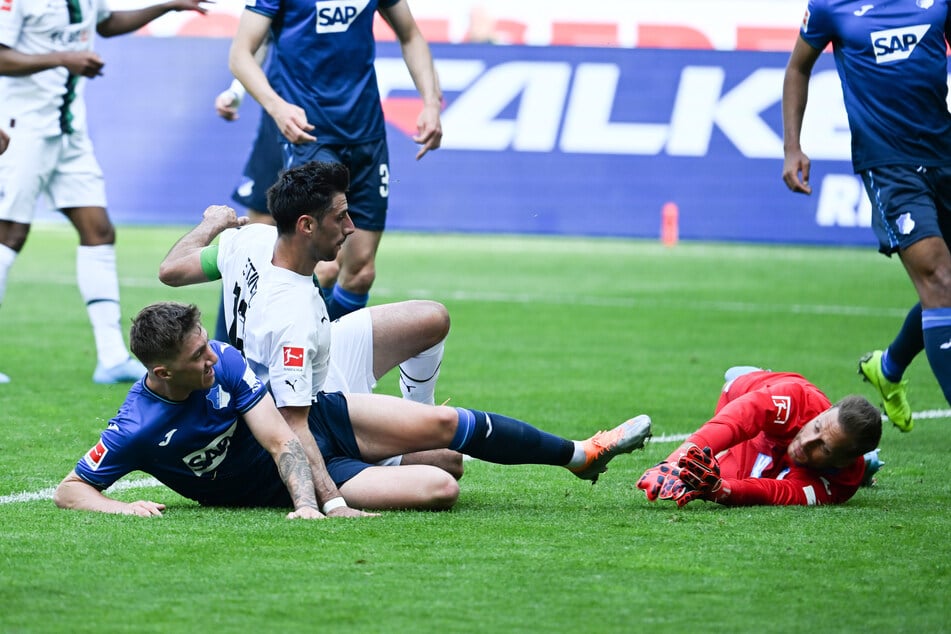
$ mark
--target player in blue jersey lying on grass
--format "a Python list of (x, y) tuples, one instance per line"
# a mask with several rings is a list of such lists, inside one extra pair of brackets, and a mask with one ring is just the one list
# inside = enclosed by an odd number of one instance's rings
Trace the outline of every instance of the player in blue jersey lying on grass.
[[(161, 515), (166, 505), (146, 500), (120, 502), (101, 492), (132, 470), (148, 473), (181, 495), (209, 506), (252, 507), (294, 507), (288, 518), (365, 515), (356, 508), (382, 509), (387, 508), (447, 509), (455, 503), (459, 494), (458, 481), (443, 470), (427, 465), (378, 466), (373, 463), (401, 453), (447, 448), (500, 464), (547, 464), (565, 467), (581, 479), (596, 480), (614, 456), (642, 447), (650, 432), (650, 418), (642, 415), (581, 442), (551, 435), (517, 419), (473, 409), (426, 405), (391, 396), (318, 392), (310, 410), (307, 427), (321, 449), (318, 463), (309, 461), (299, 440), (277, 410), (265, 385), (233, 346), (208, 340), (196, 306), (163, 301), (146, 307), (134, 319), (130, 334), (130, 347), (149, 372), (132, 386), (124, 403), (93, 446), (55, 490), (54, 501), (61, 508), (146, 516)], [(426, 470), (425, 489), (405, 491), (413, 481), (399, 474)], [(368, 479), (367, 474), (382, 471), (394, 477)]]

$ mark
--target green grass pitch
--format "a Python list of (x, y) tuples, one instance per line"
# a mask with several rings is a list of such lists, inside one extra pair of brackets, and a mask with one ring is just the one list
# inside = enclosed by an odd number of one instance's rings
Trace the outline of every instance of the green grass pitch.
[[(948, 476), (949, 424), (946, 404), (922, 354), (909, 371), (912, 407), (922, 414), (910, 435), (885, 427), (878, 486), (862, 490), (844, 506), (821, 508), (725, 508), (699, 501), (684, 509), (648, 503), (634, 485), (639, 475), (673, 449), (667, 438), (693, 431), (711, 414), (727, 366), (745, 364), (802, 372), (834, 399), (855, 392), (874, 397), (855, 372), (860, 354), (888, 344), (916, 297), (900, 265), (866, 249), (682, 243), (671, 249), (649, 241), (534, 237), (387, 234), (382, 243), (373, 303), (423, 296), (445, 302), (454, 321), (436, 399), (521, 417), (555, 433), (580, 439), (640, 412), (653, 416), (655, 438), (646, 449), (617, 459), (594, 487), (559, 468), (492, 465), (470, 460), (456, 509), (445, 513), (393, 513), (358, 521), (290, 522), (280, 512), (204, 510), (161, 487), (123, 489), (112, 494), (126, 500), (145, 498), (169, 504), (165, 517), (148, 519), (59, 511), (48, 493), (92, 444), (125, 395), (125, 387), (93, 385), (94, 346), (75, 281), (75, 235), (67, 225), (38, 225), (12, 271), (0, 319), (0, 369), (14, 379), (0, 391), (0, 632), (336, 631), (341, 632), (951, 632), (951, 480)], [(117, 242), (124, 322), (149, 301), (172, 299), (198, 303), (212, 331), (219, 287), (164, 288), (156, 279), (157, 264), (185, 228), (119, 227)], [(397, 394), (395, 377), (387, 376), (378, 389)]]

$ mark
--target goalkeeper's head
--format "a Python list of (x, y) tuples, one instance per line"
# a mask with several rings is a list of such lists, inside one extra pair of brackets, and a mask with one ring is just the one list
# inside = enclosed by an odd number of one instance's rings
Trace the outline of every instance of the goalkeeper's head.
[(838, 419), (841, 427), (852, 443), (850, 452), (852, 458), (858, 457), (878, 447), (882, 432), (882, 415), (880, 410), (864, 397), (857, 395), (851, 395), (844, 398), (835, 404), (834, 408), (838, 410)]
[(818, 470), (836, 469), (846, 467), (857, 459), (878, 446), (882, 431), (881, 412), (864, 397), (857, 395), (851, 395), (844, 398), (804, 426), (788, 445), (787, 454), (796, 464)]

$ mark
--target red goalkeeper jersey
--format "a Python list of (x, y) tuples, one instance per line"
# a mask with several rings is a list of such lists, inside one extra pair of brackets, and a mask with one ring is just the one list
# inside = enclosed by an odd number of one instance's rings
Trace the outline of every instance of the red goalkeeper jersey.
[(761, 371), (743, 375), (733, 381), (722, 394), (713, 417), (687, 440), (701, 447), (710, 446), (719, 457), (721, 474), (732, 493), (723, 503), (727, 505), (814, 505), (845, 502), (852, 497), (860, 485), (864, 472), (864, 460), (859, 456), (854, 463), (842, 469), (823, 471), (798, 466), (785, 454), (789, 444), (801, 428), (831, 406), (830, 400), (815, 386), (799, 374)]

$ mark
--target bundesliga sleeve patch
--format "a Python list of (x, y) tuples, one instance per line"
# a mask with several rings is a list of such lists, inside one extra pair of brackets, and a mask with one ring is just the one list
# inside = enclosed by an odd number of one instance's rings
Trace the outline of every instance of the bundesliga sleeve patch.
[(284, 346), (283, 349), (283, 364), (285, 369), (302, 370), (304, 362), (304, 350), (302, 347)]
[(84, 457), (84, 460), (91, 470), (97, 470), (108, 451), (108, 449), (100, 439), (87, 453)]
[(804, 14), (802, 22), (801, 29), (803, 33), (808, 33), (808, 27), (810, 15), (810, 11), (807, 8)]

